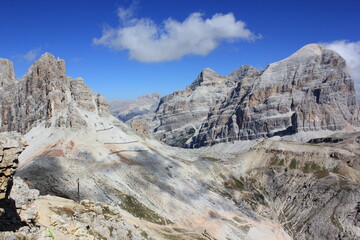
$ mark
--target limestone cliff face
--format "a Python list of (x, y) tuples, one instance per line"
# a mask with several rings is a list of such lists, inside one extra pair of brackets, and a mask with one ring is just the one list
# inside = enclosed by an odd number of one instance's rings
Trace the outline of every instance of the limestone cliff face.
[(239, 81), (248, 76), (252, 76), (258, 74), (257, 70), (249, 66), (243, 66), (228, 76), (222, 76), (209, 69), (203, 70), (194, 82), (184, 90), (175, 92), (162, 98), (156, 112), (154, 120), (158, 120), (159, 124), (154, 130), (154, 135), (159, 139), (173, 146), (178, 146), (182, 147), (190, 143), (191, 137), (198, 132), (202, 122), (205, 120), (209, 113), (209, 110), (214, 106), (219, 104), (224, 100), (231, 90), (231, 89), (235, 87)]
[(277, 135), (282, 136), (304, 131), (335, 130), (342, 130), (348, 125), (359, 125), (359, 113), (353, 81), (347, 72), (345, 60), (335, 52), (315, 44), (311, 44), (304, 47), (287, 59), (269, 65), (259, 76), (246, 79), (238, 84), (232, 91), (227, 99), (210, 113), (208, 117), (203, 123), (198, 136), (193, 139), (193, 146), (200, 146), (222, 142), (237, 140), (248, 140)]
[[(141, 122), (145, 126), (152, 127), (154, 136), (169, 145), (184, 147), (198, 147), (236, 140), (250, 140), (275, 136), (289, 135), (301, 132), (312, 132), (322, 130), (341, 130), (351, 126), (359, 126), (359, 110), (356, 98), (354, 83), (348, 73), (345, 61), (340, 55), (317, 44), (309, 44), (284, 60), (271, 64), (265, 69), (260, 72), (250, 66), (244, 66), (228, 76), (221, 76), (208, 69), (204, 70), (194, 82), (184, 90), (175, 92), (162, 98), (156, 113), (150, 117), (146, 116), (143, 121), (139, 118), (132, 121), (130, 125), (142, 131)], [(152, 125), (147, 122), (152, 116), (155, 121)]]
[(4, 59), (0, 59), (0, 127), (1, 131), (17, 131), (25, 133), (41, 122), (46, 121), (47, 126), (55, 125), (59, 127), (80, 127), (86, 123), (79, 118), (79, 109), (87, 111), (97, 112), (100, 115), (109, 114), (106, 101), (99, 95), (94, 94), (84, 83), (82, 79), (73, 79), (66, 76), (66, 70), (64, 60), (57, 59), (49, 53), (45, 53), (29, 69), (25, 76), (15, 80), (13, 66), (9, 60)]

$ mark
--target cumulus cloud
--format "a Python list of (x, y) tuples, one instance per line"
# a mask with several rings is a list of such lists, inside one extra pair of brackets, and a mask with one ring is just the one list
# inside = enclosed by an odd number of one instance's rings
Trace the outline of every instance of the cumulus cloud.
[(196, 12), (191, 14), (182, 22), (169, 18), (160, 25), (157, 25), (153, 20), (146, 18), (138, 18), (134, 17), (134, 7), (128, 9), (118, 8), (118, 15), (120, 23), (118, 27), (108, 27), (104, 29), (101, 37), (93, 39), (93, 44), (102, 45), (118, 51), (129, 50), (129, 58), (144, 62), (154, 62), (169, 61), (179, 59), (184, 56), (191, 54), (205, 56), (215, 49), (223, 40), (234, 41), (241, 39), (246, 40), (251, 40), (259, 38), (249, 30), (244, 22), (236, 19), (232, 13), (224, 14), (217, 13), (210, 18), (204, 18), (203, 14)]
[(348, 67), (349, 73), (355, 82), (356, 90), (359, 100), (360, 98), (360, 41), (356, 42), (351, 42), (344, 40), (339, 40), (341, 41), (336, 41), (329, 43), (324, 43), (323, 45), (327, 48), (331, 49), (339, 53), (346, 61)]
[(32, 49), (26, 53), (21, 56), (21, 58), (29, 62), (33, 62), (39, 55), (41, 50), (41, 48), (35, 48), (37, 49)]

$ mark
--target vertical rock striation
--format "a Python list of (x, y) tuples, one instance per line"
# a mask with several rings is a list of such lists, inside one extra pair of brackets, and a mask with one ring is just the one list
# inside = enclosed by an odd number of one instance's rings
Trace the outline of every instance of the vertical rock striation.
[(129, 124), (141, 130), (145, 129), (141, 125), (152, 127), (155, 137), (171, 146), (190, 147), (197, 147), (238, 140), (250, 140), (269, 137), (290, 135), (301, 132), (305, 134), (323, 130), (337, 131), (359, 126), (359, 110), (353, 81), (348, 73), (345, 60), (337, 53), (316, 44), (309, 44), (284, 60), (271, 64), (260, 72), (249, 66), (243, 66), (228, 76), (221, 76), (209, 69), (205, 69), (193, 83), (184, 90), (175, 92), (162, 98), (156, 113), (151, 116), (158, 123), (155, 127), (147, 122), (151, 117), (146, 116), (134, 120)]
[(83, 82), (81, 78), (73, 79), (66, 76), (66, 69), (64, 60), (57, 59), (49, 53), (44, 53), (29, 69), (25, 76), (19, 79), (15, 79), (14, 75), (13, 64), (8, 60), (4, 59), (0, 59), (0, 125), (1, 131), (17, 131), (22, 133), (26, 133), (33, 127), (44, 121), (48, 127), (53, 125), (59, 127), (82, 127), (85, 123), (80, 116), (79, 110), (90, 111), (95, 112), (99, 115), (108, 115), (109, 111), (105, 99), (101, 96), (92, 92)]
[(26, 145), (24, 138), (20, 134), (16, 133), (0, 133), (0, 201), (3, 199), (8, 198), (11, 188), (13, 176), (14, 175), (18, 165), (18, 158), (19, 154), (23, 151)]
[(218, 74), (208, 68), (202, 71), (195, 81), (188, 87), (184, 90), (175, 92), (160, 99), (160, 103), (155, 115), (155, 120), (159, 120), (159, 124), (154, 130), (154, 135), (160, 140), (170, 145), (175, 146), (184, 147), (191, 143), (191, 138), (198, 133), (201, 123), (205, 120), (213, 106), (220, 104), (226, 97), (229, 93), (243, 78), (258, 74), (257, 70), (250, 66), (242, 66), (230, 75), (225, 77)]
[(276, 63), (270, 64), (259, 76), (245, 79), (234, 88), (227, 99), (209, 114), (207, 119), (203, 123), (198, 136), (193, 139), (193, 146), (200, 146), (229, 141), (240, 140), (250, 140), (264, 137), (281, 136), (302, 132), (325, 130), (341, 130), (350, 125), (359, 126), (359, 111), (356, 99), (356, 95), (353, 81), (347, 72), (345, 60), (335, 52), (315, 44), (311, 44), (304, 47), (288, 58)]
[(0, 231), (8, 230), (12, 231), (17, 229), (23, 225), (17, 213), (15, 204), (14, 200), (9, 198), (10, 193), (13, 183), (13, 178), (19, 162), (18, 159), (19, 154), (23, 151), (26, 145), (24, 138), (18, 133), (0, 133)]

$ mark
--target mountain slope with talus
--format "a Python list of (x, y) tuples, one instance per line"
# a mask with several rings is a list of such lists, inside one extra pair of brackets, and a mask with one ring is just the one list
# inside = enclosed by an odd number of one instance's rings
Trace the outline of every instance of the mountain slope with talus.
[[(172, 148), (156, 140), (138, 136), (126, 125), (110, 115), (105, 101), (100, 95), (92, 93), (81, 78), (73, 79), (66, 76), (64, 61), (56, 58), (47, 53), (32, 65), (26, 75), (21, 79), (9, 78), (4, 79), (1, 110), (2, 111), (2, 130), (17, 130), (23, 133), (29, 145), (19, 157), (20, 164), (17, 175), (25, 179), (43, 195), (48, 194), (78, 200), (86, 199), (99, 202), (118, 204), (122, 210), (122, 216), (130, 222), (134, 219), (149, 235), (157, 239), (176, 237), (187, 239), (197, 238), (202, 239), (212, 238), (221, 239), (250, 239), (247, 230), (250, 228), (260, 236), (265, 233), (270, 236), (279, 236), (285, 240), (288, 236), (277, 223), (256, 214), (244, 212), (230, 200), (212, 190), (212, 186), (221, 173), (226, 175), (229, 170), (225, 167), (205, 158), (201, 152), (190, 152), (180, 149)], [(13, 76), (11, 65), (8, 60), (2, 60), (6, 64), (7, 76)], [(77, 182), (79, 178), (80, 197), (77, 193)], [(247, 224), (252, 225), (245, 228), (238, 227)], [(5, 97), (15, 100), (6, 102)], [(240, 223), (233, 219), (242, 219)], [(175, 229), (180, 229), (178, 233)]]
[[(41, 195), (51, 194), (62, 198), (42, 196), (32, 206), (39, 208), (39, 224), (49, 224), (59, 239), (76, 239), (81, 231), (97, 239), (246, 239), (333, 239), (340, 236), (344, 239), (353, 239), (359, 236), (360, 211), (357, 205), (360, 201), (359, 187), (359, 137), (355, 133), (314, 140), (310, 143), (268, 140), (242, 141), (231, 143), (220, 143), (210, 147), (195, 149), (186, 149), (171, 147), (152, 138), (137, 135), (130, 127), (109, 114), (106, 102), (100, 95), (92, 93), (82, 79), (66, 78), (65, 63), (49, 54), (44, 54), (30, 69), (27, 75), (20, 79), (14, 79), (9, 60), (0, 60), (0, 69), (6, 69), (2, 75), (1, 121), (3, 130), (20, 130), (29, 144), (19, 157), (19, 168), (16, 174), (40, 191)], [(62, 226), (75, 221), (79, 231), (74, 232)], [(18, 93), (14, 85), (22, 87), (23, 92)], [(13, 97), (14, 101), (6, 101), (3, 97)], [(79, 204), (65, 199), (82, 200)]]

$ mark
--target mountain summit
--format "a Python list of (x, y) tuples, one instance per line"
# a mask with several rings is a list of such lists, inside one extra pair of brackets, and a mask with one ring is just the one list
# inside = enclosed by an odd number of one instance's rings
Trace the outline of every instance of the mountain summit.
[[(222, 142), (230, 142), (238, 140), (251, 140), (276, 136), (300, 136), (305, 139), (313, 137), (314, 133), (331, 134), (331, 131), (344, 130), (353, 126), (358, 127), (360, 123), (354, 83), (347, 71), (346, 62), (340, 55), (317, 44), (308, 44), (289, 57), (281, 61), (271, 64), (260, 72), (249, 66), (243, 66), (227, 76), (220, 76), (211, 70), (205, 69), (193, 83), (185, 89), (163, 97), (153, 118), (158, 120), (157, 126), (153, 128), (153, 134), (160, 140), (170, 145), (184, 147), (199, 147)], [(141, 121), (137, 118), (137, 127)]]
[(57, 59), (49, 53), (44, 53), (29, 69), (24, 77), (15, 80), (13, 66), (11, 62), (7, 60), (0, 60), (0, 69), (4, 69), (2, 74), (6, 77), (1, 79), (0, 98), (0, 129), (3, 131), (18, 131), (24, 134), (43, 121), (47, 121), (46, 126), (71, 127), (82, 128), (86, 123), (80, 113), (82, 109), (92, 111), (99, 115), (109, 115), (106, 100), (98, 94), (94, 94), (83, 82), (81, 78), (72, 79), (66, 76), (65, 61)]

